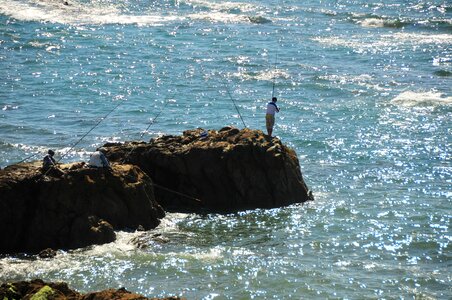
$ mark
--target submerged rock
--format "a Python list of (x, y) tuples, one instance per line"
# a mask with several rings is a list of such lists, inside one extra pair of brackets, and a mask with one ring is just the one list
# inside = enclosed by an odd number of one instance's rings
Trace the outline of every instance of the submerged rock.
[(0, 227), (0, 253), (27, 252), (38, 252), (46, 248), (59, 249), (69, 249), (111, 242), (115, 240), (115, 230), (136, 229), (140, 226), (145, 229), (155, 228), (159, 223), (159, 219), (164, 216), (164, 212), (160, 205), (155, 201), (151, 179), (136, 166), (130, 165), (112, 165), (112, 171), (100, 169), (88, 168), (80, 164), (70, 164), (60, 166), (65, 175), (54, 177), (42, 174), (40, 169), (41, 163), (35, 162), (9, 166), (0, 171), (0, 219), (2, 223)]
[(97, 292), (93, 292), (85, 294), (82, 294), (69, 288), (66, 283), (47, 283), (38, 279), (30, 281), (24, 281), (9, 283), (5, 283), (0, 286), (0, 299), (56, 299), (63, 300), (67, 299), (76, 300), (108, 300), (112, 299), (123, 300), (144, 300), (148, 299), (159, 300), (179, 300), (183, 299), (178, 297), (158, 298), (148, 298), (138, 294), (131, 293), (124, 288), (116, 289), (109, 289)]
[(198, 129), (185, 131), (182, 136), (163, 136), (152, 140), (148, 143), (129, 142), (122, 144), (105, 144), (104, 148), (110, 161), (123, 162), (137, 165), (153, 179), (156, 188), (155, 192), (157, 201), (168, 210), (195, 210), (206, 209), (212, 211), (230, 211), (259, 208), (274, 208), (307, 201), (313, 199), (303, 179), (295, 151), (282, 144), (278, 138), (270, 138), (258, 130), (242, 129), (226, 127), (218, 131)]

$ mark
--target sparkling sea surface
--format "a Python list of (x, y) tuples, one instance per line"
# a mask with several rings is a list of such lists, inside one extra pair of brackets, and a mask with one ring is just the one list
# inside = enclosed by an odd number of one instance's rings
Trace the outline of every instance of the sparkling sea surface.
[(0, 0), (0, 168), (24, 160), (39, 160), (50, 147), (62, 162), (86, 160), (91, 152), (107, 141), (146, 140), (165, 134), (180, 134), (188, 128), (219, 129), (227, 125), (243, 128), (235, 103), (247, 127), (264, 130), (265, 105), (274, 93), (282, 110), (277, 116), (274, 133), (297, 152), (304, 178), (316, 198), (312, 203), (268, 210), (259, 209), (228, 214), (168, 214), (158, 228), (144, 235), (160, 234), (170, 242), (149, 241), (143, 249), (130, 242), (136, 238), (146, 238), (142, 233), (119, 232), (115, 243), (61, 252), (52, 260), (23, 255), (0, 256), (0, 282), (40, 278), (47, 281), (64, 281), (80, 292), (122, 287), (149, 297), (176, 295), (196, 299), (452, 299), (452, 248), (451, 241), (452, 167), (450, 150), (452, 143), (452, 7), (451, 1), (383, 0), (378, 2), (354, 0), (260, 0), (227, 1), (211, 0), (117, 0), (68, 0), (67, 6), (60, 0)]

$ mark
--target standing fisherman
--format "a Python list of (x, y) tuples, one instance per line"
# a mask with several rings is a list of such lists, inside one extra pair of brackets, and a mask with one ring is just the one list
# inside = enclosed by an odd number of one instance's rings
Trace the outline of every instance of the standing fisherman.
[(276, 97), (272, 97), (272, 101), (267, 104), (266, 117), (266, 127), (268, 135), (270, 138), (272, 135), (273, 129), (275, 121), (275, 113), (279, 112), (280, 111), (277, 105), (276, 106), (277, 99)]

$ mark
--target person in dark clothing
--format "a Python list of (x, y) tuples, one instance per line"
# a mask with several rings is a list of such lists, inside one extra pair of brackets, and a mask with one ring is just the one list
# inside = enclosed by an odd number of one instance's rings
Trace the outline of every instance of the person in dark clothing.
[(48, 153), (43, 159), (42, 173), (45, 175), (55, 176), (58, 177), (62, 176), (65, 173), (57, 167), (56, 162), (53, 156), (54, 156), (55, 152), (52, 149), (48, 150)]

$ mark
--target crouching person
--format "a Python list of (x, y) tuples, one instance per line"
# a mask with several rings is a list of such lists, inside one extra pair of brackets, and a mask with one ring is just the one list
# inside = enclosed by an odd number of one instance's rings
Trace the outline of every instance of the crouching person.
[(89, 161), (89, 165), (90, 167), (101, 168), (105, 168), (109, 170), (111, 170), (111, 167), (104, 153), (103, 154), (103, 150), (97, 149), (96, 150), (93, 154), (91, 154)]

